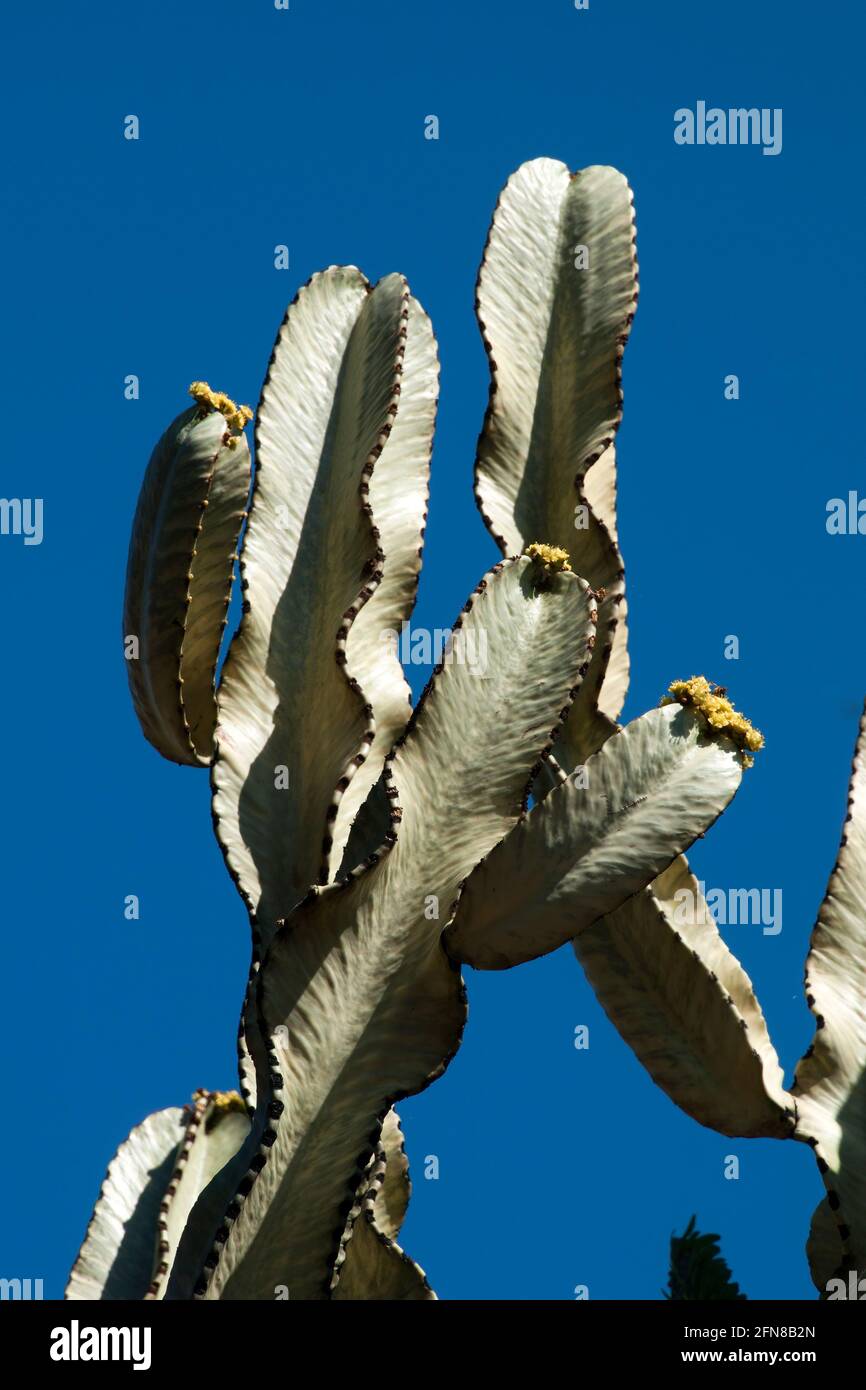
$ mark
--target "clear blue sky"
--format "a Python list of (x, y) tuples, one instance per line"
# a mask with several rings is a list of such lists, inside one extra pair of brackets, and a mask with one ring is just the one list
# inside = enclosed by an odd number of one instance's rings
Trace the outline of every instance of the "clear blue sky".
[[(487, 368), (472, 309), (474, 279), (493, 204), (508, 172), (533, 155), (620, 166), (635, 187), (642, 297), (625, 364), (625, 418), (620, 437), (621, 534), (630, 591), (633, 678), (626, 714), (652, 707), (671, 678), (701, 671), (722, 682), (767, 736), (767, 748), (726, 815), (691, 857), (708, 885), (783, 889), (783, 932), (731, 927), (726, 936), (752, 976), (788, 1074), (812, 1034), (800, 984), (807, 940), (835, 855), (866, 668), (862, 623), (865, 537), (826, 534), (826, 501), (866, 484), (862, 412), (862, 13), (842, 3), (607, 0), (438, 4), (296, 0), (282, 13), (268, 0), (39, 5), (4, 16), (4, 397), (3, 495), (44, 498), (42, 546), (0, 536), (3, 607), (4, 947), (3, 1276), (40, 1277), (59, 1296), (110, 1154), (146, 1112), (185, 1101), (195, 1087), (234, 1085), (234, 1034), (247, 963), (247, 921), (211, 833), (206, 775), (164, 763), (140, 736), (129, 702), (119, 632), (128, 529), (150, 447), (198, 377), (254, 404), (280, 319), (297, 286), (329, 262), (355, 262), (372, 278), (400, 269), (433, 318), (444, 364), (428, 541), (417, 623), (446, 626), (496, 553), (471, 500), (471, 466), (487, 393)], [(471, 1018), (464, 1046), (443, 1080), (402, 1107), (416, 1183), (404, 1241), (443, 1298), (569, 1299), (579, 1283), (595, 1298), (656, 1298), (665, 1280), (668, 1237), (691, 1217), (722, 1234), (725, 1254), (750, 1297), (812, 1297), (803, 1246), (821, 1182), (803, 1145), (728, 1140), (688, 1120), (655, 1087), (607, 1022), (568, 949), (517, 971), (469, 978)], [(675, 145), (673, 111), (696, 104), (783, 108), (783, 152)], [(141, 921), (124, 920), (123, 898), (140, 895)], [(141, 140), (123, 140), (125, 115), (140, 116)], [(740, 661), (722, 659), (727, 633), (740, 636)], [(590, 1025), (590, 1051), (571, 1045), (577, 1023)], [(124, 401), (126, 374), (140, 375), (141, 399)], [(274, 244), (289, 245), (290, 270), (273, 268)], [(723, 399), (727, 373), (740, 376), (740, 401)], [(423, 139), (425, 115), (439, 115), (439, 142)], [(426, 1154), (439, 1156), (440, 1180), (423, 1180)], [(740, 1156), (740, 1181), (722, 1177), (729, 1153)]]

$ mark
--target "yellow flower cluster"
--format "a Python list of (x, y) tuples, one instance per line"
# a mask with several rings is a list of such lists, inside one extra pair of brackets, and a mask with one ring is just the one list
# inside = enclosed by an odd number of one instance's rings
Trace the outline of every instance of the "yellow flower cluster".
[(669, 687), (669, 694), (662, 699), (661, 704), (666, 705), (677, 702), (696, 711), (711, 728), (729, 737), (743, 752), (743, 766), (748, 767), (753, 766), (753, 759), (747, 755), (764, 747), (764, 737), (733, 705), (722, 688), (714, 685), (703, 676), (695, 676), (688, 680), (673, 681)]
[[(210, 1112), (208, 1116), (206, 1128), (208, 1133), (219, 1124), (222, 1119), (232, 1112), (247, 1113), (247, 1107), (241, 1095), (235, 1091), (210, 1093)], [(194, 1099), (208, 1095), (206, 1091), (195, 1092)]]
[(241, 434), (247, 422), (253, 418), (253, 411), (246, 405), (239, 406), (224, 393), (213, 391), (207, 382), (197, 381), (190, 384), (189, 393), (204, 412), (215, 410), (222, 414), (226, 420), (230, 431), (228, 442), (230, 448), (235, 447), (237, 437)]
[(541, 543), (530, 543), (523, 553), (543, 565), (551, 573), (563, 571), (571, 572), (568, 552), (564, 549)]

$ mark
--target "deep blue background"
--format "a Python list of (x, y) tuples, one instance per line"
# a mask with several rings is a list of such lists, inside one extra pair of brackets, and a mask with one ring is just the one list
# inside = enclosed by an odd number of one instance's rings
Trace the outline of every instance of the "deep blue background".
[[(45, 1278), (47, 1294), (59, 1297), (111, 1152), (147, 1111), (185, 1101), (196, 1086), (233, 1086), (235, 1025), (247, 964), (247, 922), (211, 832), (206, 775), (164, 763), (140, 736), (129, 702), (118, 632), (128, 529), (148, 451), (196, 377), (254, 403), (285, 305), (315, 268), (349, 260), (373, 277), (401, 269), (435, 321), (444, 366), (426, 559), (416, 623), (445, 626), (496, 553), (471, 500), (471, 466), (487, 393), (487, 368), (472, 309), (475, 273), (496, 195), (512, 168), (536, 154), (623, 168), (636, 192), (642, 297), (625, 364), (625, 419), (620, 436), (621, 537), (630, 585), (632, 676), (628, 716), (654, 705), (670, 679), (700, 670), (720, 681), (767, 735), (767, 748), (728, 812), (691, 858), (707, 885), (783, 888), (784, 930), (775, 938), (743, 925), (725, 933), (752, 976), (788, 1074), (812, 1033), (800, 986), (807, 939), (835, 856), (866, 669), (862, 628), (864, 538), (826, 535), (826, 500), (866, 484), (862, 462), (862, 11), (840, 3), (595, 0), (581, 13), (568, 1), (418, 5), (296, 0), (282, 13), (268, 1), (81, 5), (42, 3), (6, 16), (0, 122), (5, 153), (2, 495), (45, 498), (43, 546), (0, 537), (3, 605), (3, 1002), (7, 1092), (2, 1107), (4, 1216), (0, 1275)], [(689, 1121), (656, 1089), (603, 1016), (568, 949), (514, 972), (470, 977), (471, 1020), (463, 1048), (443, 1080), (402, 1108), (417, 1183), (404, 1240), (443, 1298), (570, 1299), (579, 1283), (595, 1298), (657, 1298), (665, 1280), (668, 1237), (695, 1212), (702, 1227), (722, 1231), (724, 1251), (750, 1297), (813, 1297), (802, 1247), (821, 1186), (810, 1154), (802, 1145), (728, 1140)], [(673, 142), (673, 110), (697, 102), (784, 108), (784, 150), (774, 159), (753, 148), (681, 148)], [(740, 635), (740, 662), (722, 660), (725, 634)], [(291, 270), (273, 269), (274, 244), (289, 244)], [(724, 401), (723, 377), (740, 375), (741, 400)], [(126, 894), (141, 896), (141, 921), (123, 919)], [(590, 1051), (573, 1049), (575, 1024), (591, 1026)], [(123, 400), (126, 374), (141, 376), (141, 400)], [(141, 140), (123, 140), (123, 117), (140, 116)], [(723, 1179), (724, 1156), (740, 1156), (740, 1181)], [(424, 116), (440, 117), (440, 141), (423, 139)], [(426, 1154), (440, 1157), (440, 1180), (423, 1180)]]

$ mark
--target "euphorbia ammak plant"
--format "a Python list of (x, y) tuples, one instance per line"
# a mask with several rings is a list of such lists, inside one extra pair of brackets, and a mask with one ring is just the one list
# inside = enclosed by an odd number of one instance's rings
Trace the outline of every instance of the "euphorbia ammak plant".
[[(829, 1187), (811, 1242), (818, 1281), (866, 1251), (863, 1105), (866, 848), (856, 817), (863, 773), (855, 776), (850, 829), (812, 947), (807, 982), (821, 1030), (790, 1095), (748, 979), (719, 936), (681, 854), (725, 809), (762, 738), (706, 680), (675, 681), (665, 704), (620, 728), (628, 671), (622, 558), (616, 541), (614, 436), (621, 416), (620, 363), (638, 297), (631, 192), (619, 172), (538, 159), (519, 168), (500, 196), (480, 272), (476, 306), (493, 379), (476, 464), (476, 501), (504, 556), (470, 595), (442, 660), (415, 709), (390, 636), (410, 617), (420, 566), (438, 385), (437, 349), (429, 320), (399, 274), (370, 285), (355, 267), (333, 267), (313, 277), (293, 302), (278, 333), (255, 419), (255, 482), (244, 428), (252, 413), (201, 383), (155, 447), (134, 516), (123, 628), (133, 702), (146, 737), (169, 760), (210, 769), (215, 832), (252, 924), (252, 965), (239, 1030), (239, 1093), (197, 1092), (191, 1105), (153, 1114), (134, 1130), (112, 1161), (66, 1293), (70, 1299), (433, 1299), (423, 1271), (395, 1243), (410, 1191), (395, 1103), (435, 1081), (459, 1047), (467, 1009), (460, 965), (501, 970), (570, 941), (609, 1016), (658, 1084), (693, 1117), (730, 1135), (799, 1136), (814, 1145)], [(214, 689), (239, 537), (246, 517), (240, 562), (244, 612)], [(672, 903), (683, 886), (695, 893), (692, 926), (674, 925)]]

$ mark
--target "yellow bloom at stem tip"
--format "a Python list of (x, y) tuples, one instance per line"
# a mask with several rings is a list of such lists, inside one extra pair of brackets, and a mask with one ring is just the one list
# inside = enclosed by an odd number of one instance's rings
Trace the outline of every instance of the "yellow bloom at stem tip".
[(237, 1091), (227, 1091), (223, 1092), (213, 1092), (209, 1094), (210, 1106), (210, 1111), (207, 1122), (207, 1131), (212, 1130), (227, 1115), (233, 1112), (247, 1114), (247, 1107), (242, 1097)]
[(701, 676), (694, 676), (688, 680), (679, 680), (671, 683), (668, 694), (661, 701), (662, 706), (677, 703), (693, 710), (714, 730), (728, 737), (743, 751), (743, 767), (753, 766), (753, 760), (748, 754), (764, 747), (764, 737), (733, 705), (727, 697), (725, 688), (713, 684)]
[(571, 572), (569, 553), (564, 549), (546, 544), (536, 542), (528, 545), (524, 550), (524, 554), (544, 566), (549, 573), (554, 573), (564, 571)]
[(239, 406), (224, 393), (213, 391), (207, 382), (197, 381), (190, 384), (189, 393), (197, 403), (202, 412), (217, 411), (223, 415), (229, 427), (228, 447), (234, 447), (247, 422), (253, 418), (253, 411), (246, 405)]

